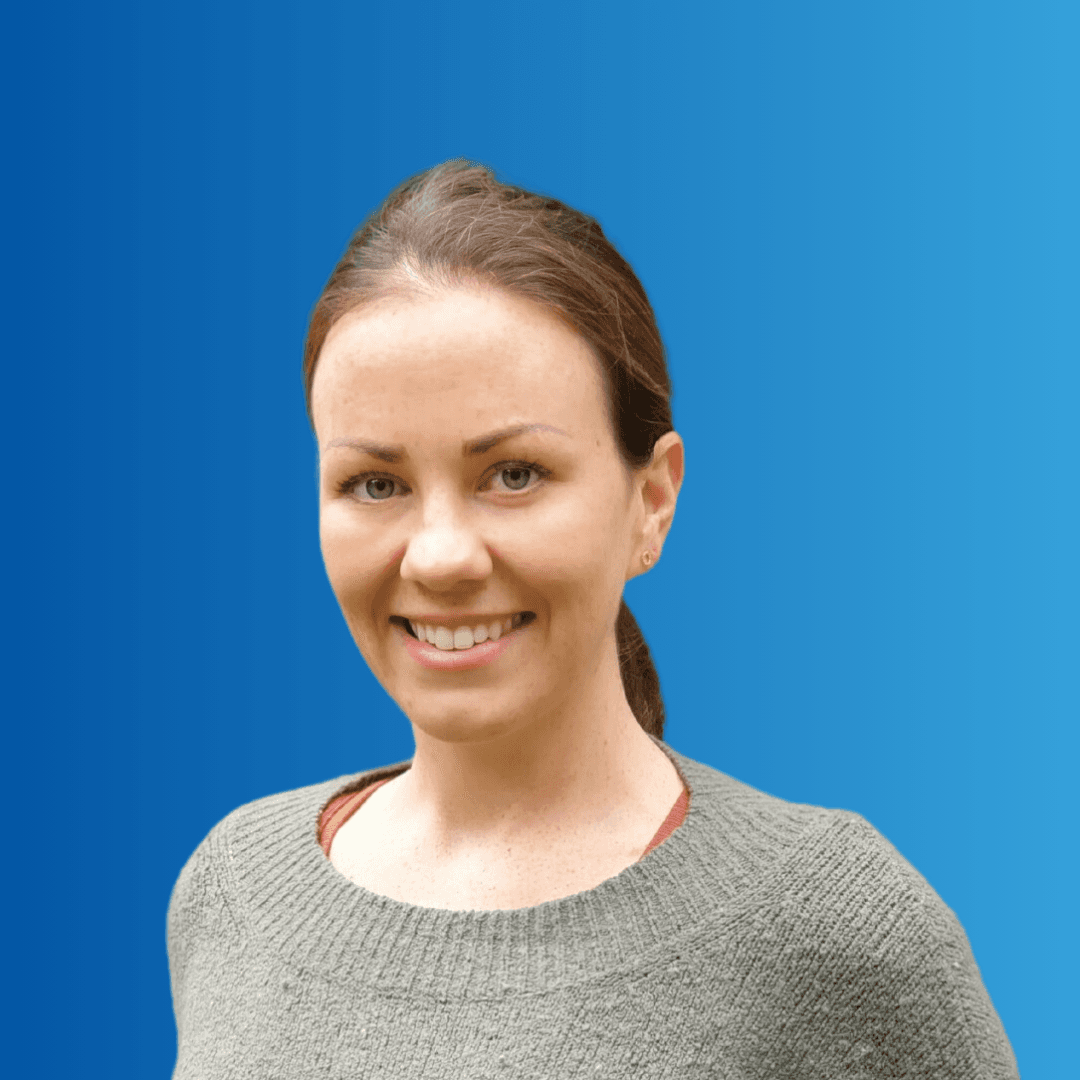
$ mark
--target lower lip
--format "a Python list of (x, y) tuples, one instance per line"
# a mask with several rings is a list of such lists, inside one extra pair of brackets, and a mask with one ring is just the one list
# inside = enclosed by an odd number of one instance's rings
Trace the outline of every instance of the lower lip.
[(434, 670), (447, 671), (467, 670), (483, 666), (494, 661), (508, 648), (514, 635), (523, 629), (519, 627), (501, 636), (498, 641), (488, 641), (463, 650), (442, 650), (425, 641), (420, 641), (403, 629), (399, 629), (405, 640), (405, 646), (410, 656), (424, 667)]

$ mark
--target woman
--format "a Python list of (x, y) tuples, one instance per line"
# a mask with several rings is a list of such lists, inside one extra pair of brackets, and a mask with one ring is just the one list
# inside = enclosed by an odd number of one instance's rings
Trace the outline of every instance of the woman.
[(926, 882), (860, 815), (775, 799), (665, 746), (659, 684), (644, 641), (621, 596), (625, 581), (657, 564), (683, 479), (683, 442), (673, 430), (663, 346), (644, 289), (593, 221), (559, 203), (498, 183), (487, 170), (452, 161), (404, 183), (354, 238), (316, 306), (304, 354), (309, 411), (319, 445), (321, 540), (328, 575), (359, 651), (412, 723), (416, 751), (411, 760), (259, 800), (235, 810), (212, 830), (182, 870), (169, 907), (169, 953), (180, 1048), (175, 1078), (705, 1076), (730, 1077), (1016, 1077), (1016, 1063), (959, 923)]

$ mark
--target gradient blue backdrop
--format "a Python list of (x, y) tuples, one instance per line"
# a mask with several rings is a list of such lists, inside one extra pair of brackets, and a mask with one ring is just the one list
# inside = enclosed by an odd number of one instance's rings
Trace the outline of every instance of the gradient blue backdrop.
[(356, 654), (324, 577), (317, 544), (313, 443), (304, 417), (299, 368), (304, 321), (351, 232), (396, 182), (451, 156), (467, 156), (595, 215), (638, 272), (653, 300), (670, 353), (676, 422), (688, 445), (688, 477), (665, 560), (627, 593), (658, 659), (675, 748), (780, 797), (861, 812), (923, 873), (963, 923), (1026, 1080), (1075, 1075), (1077, 722), (1080, 717), (1080, 317), (1080, 8), (1073, 2), (821, 2), (408, 4), (202, 0), (184, 3), (64, 3), (9, 8), (1, 74), (6, 117), (3, 410), (7, 496), (6, 951), (8, 1050), (33, 1077), (167, 1077), (176, 1051), (165, 952), (165, 905), (181, 865), (215, 821), (246, 800), (410, 756), (411, 729)]

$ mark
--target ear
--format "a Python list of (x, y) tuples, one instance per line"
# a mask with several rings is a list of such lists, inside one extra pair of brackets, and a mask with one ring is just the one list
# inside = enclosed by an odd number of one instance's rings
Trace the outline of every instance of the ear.
[(649, 569), (641, 558), (649, 551), (652, 557), (650, 565), (655, 565), (659, 558), (663, 544), (673, 520), (676, 502), (684, 474), (684, 445), (680, 436), (672, 430), (657, 440), (650, 464), (634, 473), (634, 495), (641, 523), (638, 541), (633, 550), (626, 580)]

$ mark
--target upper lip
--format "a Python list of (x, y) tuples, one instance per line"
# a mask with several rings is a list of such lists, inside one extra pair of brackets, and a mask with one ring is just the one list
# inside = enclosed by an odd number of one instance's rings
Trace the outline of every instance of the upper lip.
[(399, 615), (400, 618), (404, 618), (412, 622), (435, 626), (449, 626), (453, 624), (466, 625), (474, 625), (494, 622), (509, 618), (527, 609), (515, 609), (498, 613), (467, 613), (455, 614), (447, 613), (435, 614)]

